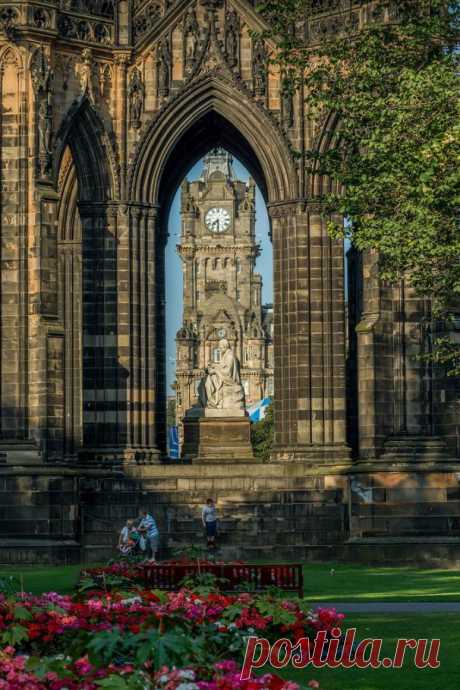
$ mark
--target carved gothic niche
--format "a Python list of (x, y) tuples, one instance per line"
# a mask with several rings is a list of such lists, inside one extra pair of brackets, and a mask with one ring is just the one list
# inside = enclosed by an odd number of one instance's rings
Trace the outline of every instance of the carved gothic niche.
[(262, 97), (266, 96), (267, 92), (267, 65), (268, 57), (266, 48), (262, 39), (256, 39), (253, 41), (252, 60), (253, 86), (255, 96)]
[(229, 9), (226, 13), (225, 18), (225, 54), (227, 62), (231, 68), (235, 68), (239, 67), (240, 53), (240, 20), (238, 14), (233, 10)]
[(62, 88), (65, 92), (68, 88), (68, 83), (70, 76), (71, 70), (75, 60), (71, 57), (67, 57), (60, 55), (58, 55), (55, 62), (56, 72), (61, 74), (62, 82)]
[(171, 83), (171, 75), (172, 65), (170, 43), (169, 37), (165, 37), (159, 42), (157, 53), (157, 85), (158, 96), (162, 98), (168, 97), (170, 93)]
[(18, 24), (19, 20), (19, 13), (17, 9), (10, 7), (3, 7), (0, 11), (0, 34), (3, 34), (8, 40), (13, 41), (15, 40), (17, 33), (16, 25)]
[(136, 66), (131, 73), (129, 88), (129, 115), (131, 128), (139, 129), (141, 125), (141, 118), (144, 110), (145, 90), (140, 71)]
[(44, 28), (49, 28), (51, 24), (50, 16), (48, 12), (47, 12), (42, 8), (31, 8), (31, 15), (29, 15), (32, 23), (35, 27), (43, 29)]
[(44, 179), (49, 179), (52, 169), (52, 140), (53, 136), (52, 127), (53, 114), (52, 91), (52, 84), (53, 74), (50, 68), (48, 60), (42, 48), (38, 48), (33, 55), (30, 64), (30, 72), (35, 98), (36, 107), (35, 111), (37, 134), (36, 143), (37, 163), (37, 174)]
[(112, 70), (111, 65), (107, 64), (102, 67), (100, 71), (100, 90), (101, 94), (107, 105), (109, 105), (111, 97), (113, 82)]
[(115, 0), (62, 0), (61, 4), (63, 9), (76, 11), (85, 14), (95, 15), (105, 17), (110, 19), (114, 19), (114, 10)]
[(196, 66), (196, 62), (200, 38), (200, 31), (194, 6), (191, 6), (184, 17), (183, 26), (183, 61), (185, 72), (186, 74), (190, 74)]

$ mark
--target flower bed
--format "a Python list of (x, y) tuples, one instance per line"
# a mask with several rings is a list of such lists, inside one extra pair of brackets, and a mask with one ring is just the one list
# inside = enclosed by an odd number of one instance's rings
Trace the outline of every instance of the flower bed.
[(298, 686), (270, 676), (244, 682), (239, 680), (239, 667), (243, 661), (247, 640), (252, 635), (261, 635), (273, 642), (280, 637), (287, 637), (294, 641), (302, 637), (314, 637), (318, 630), (328, 631), (339, 624), (344, 617), (332, 609), (320, 609), (312, 613), (297, 599), (282, 599), (269, 594), (262, 596), (247, 593), (229, 596), (218, 592), (199, 593), (184, 589), (174, 592), (151, 591), (140, 587), (131, 566), (122, 565), (105, 569), (104, 576), (106, 582), (113, 578), (109, 588), (92, 587), (71, 597), (50, 593), (41, 596), (21, 595), (0, 598), (0, 637), (3, 649), (0, 655), (0, 688), (32, 690), (95, 690), (101, 686), (121, 690), (151, 689), (162, 690), (210, 690), (243, 689), (292, 690)]

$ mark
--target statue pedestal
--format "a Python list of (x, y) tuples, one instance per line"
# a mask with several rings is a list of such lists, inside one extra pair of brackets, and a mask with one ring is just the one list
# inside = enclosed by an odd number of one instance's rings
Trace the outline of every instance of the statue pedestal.
[(250, 435), (250, 420), (245, 416), (226, 417), (209, 415), (206, 409), (206, 416), (197, 418), (191, 417), (185, 417), (183, 421), (184, 437), (182, 452), (182, 459), (203, 462), (217, 463), (246, 462), (250, 460), (254, 460)]

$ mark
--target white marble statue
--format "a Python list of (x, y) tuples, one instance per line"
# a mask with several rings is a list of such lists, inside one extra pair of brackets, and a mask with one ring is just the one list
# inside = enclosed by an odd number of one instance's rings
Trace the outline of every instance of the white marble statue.
[(240, 364), (227, 339), (221, 339), (218, 345), (221, 355), (220, 362), (210, 362), (206, 369), (207, 374), (201, 382), (199, 392), (200, 401), (203, 408), (207, 410), (221, 410), (223, 414), (228, 413), (231, 417), (237, 410), (240, 415), (244, 414), (245, 406), (244, 390), (240, 378)]

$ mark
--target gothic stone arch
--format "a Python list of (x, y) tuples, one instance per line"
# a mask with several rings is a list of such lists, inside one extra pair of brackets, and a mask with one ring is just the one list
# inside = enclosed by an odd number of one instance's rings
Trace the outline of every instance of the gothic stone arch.
[[(328, 516), (317, 520), (301, 543), (335, 542), (345, 538), (349, 499), (358, 512), (351, 514), (351, 533), (366, 531), (358, 521), (364, 488), (404, 483), (404, 477), (372, 473), (395, 456), (394, 433), (406, 433), (402, 465), (413, 473), (413, 459), (436, 461), (438, 486), (458, 488), (458, 481), (445, 462), (445, 444), (432, 434), (440, 428), (455, 452), (455, 386), (438, 383), (425, 393), (414, 380), (431, 380), (429, 372), (409, 378), (406, 353), (418, 350), (418, 306), (399, 285), (390, 295), (379, 282), (373, 261), (362, 260), (364, 308), (355, 314), (358, 334), (357, 383), (359, 394), (357, 453), (371, 465), (361, 464), (358, 476), (347, 445), (343, 245), (329, 237), (317, 198), (330, 180), (305, 175), (306, 151), (327, 146), (337, 127), (333, 117), (312, 127), (301, 91), (287, 98), (281, 90), (282, 76), (268, 61), (276, 45), (254, 37), (265, 25), (252, 0), (153, 0), (79, 4), (79, 9), (34, 1), (34, 11), (18, 3), (0, 36), (1, 234), (0, 331), (0, 453), (4, 451), (11, 472), (26, 460), (53, 478), (64, 461), (69, 482), (111, 477), (109, 493), (115, 504), (118, 490), (138, 497), (140, 484), (128, 484), (129, 473), (161, 490), (194, 489), (202, 479), (200, 467), (176, 468), (161, 464), (165, 446), (163, 301), (165, 222), (172, 196), (185, 171), (213, 145), (224, 145), (249, 168), (265, 196), (271, 218), (275, 277), (275, 444), (270, 468), (245, 465), (244, 477), (231, 467), (217, 469), (205, 492), (225, 491), (228, 478), (255, 496), (271, 488), (283, 493), (283, 506), (295, 499), (294, 489), (301, 489), (304, 515), (315, 514), (316, 488), (322, 492), (318, 505)], [(372, 3), (324, 2), (298, 31), (313, 43), (330, 31), (352, 30), (372, 17)], [(46, 517), (33, 528), (47, 534), (50, 526), (74, 537), (70, 498), (63, 492), (61, 527)], [(278, 543), (297, 532), (293, 512), (283, 511)], [(398, 521), (385, 506), (388, 529), (397, 534)], [(124, 466), (125, 478), (116, 485), (113, 467)], [(384, 406), (395, 402), (390, 421), (385, 417)], [(371, 533), (379, 528), (370, 517), (366, 523)], [(351, 494), (349, 475), (359, 484)], [(444, 535), (450, 528), (447, 522), (437, 530)], [(417, 473), (414, 486), (426, 486)], [(18, 506), (26, 499), (18, 488)]]

